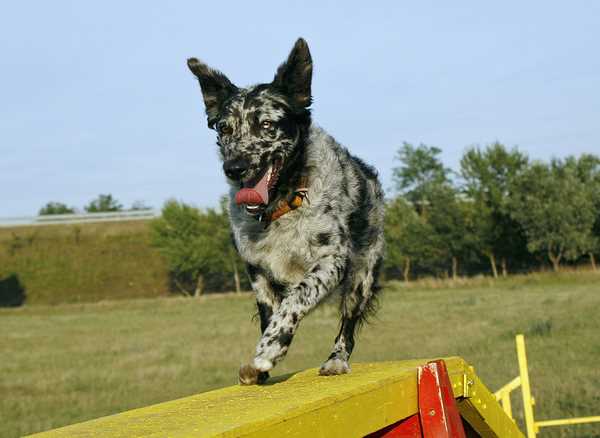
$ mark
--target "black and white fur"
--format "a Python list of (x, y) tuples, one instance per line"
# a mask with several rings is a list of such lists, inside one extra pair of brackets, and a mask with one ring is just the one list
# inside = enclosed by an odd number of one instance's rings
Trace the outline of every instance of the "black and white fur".
[[(312, 123), (309, 108), (311, 101), (312, 60), (306, 42), (299, 38), (285, 63), (279, 67), (273, 82), (244, 88), (237, 88), (221, 73), (192, 58), (188, 60), (188, 66), (199, 80), (208, 118), (208, 126), (217, 130), (219, 151), (231, 189), (230, 194), (229, 214), (236, 247), (245, 262), (256, 296), (262, 335), (258, 343), (253, 361), (240, 369), (240, 382), (244, 384), (260, 383), (268, 377), (268, 373), (285, 355), (301, 320), (325, 298), (335, 292), (341, 295), (341, 326), (330, 355), (319, 371), (323, 376), (350, 372), (348, 361), (353, 349), (355, 331), (373, 308), (377, 288), (377, 278), (384, 250), (383, 229), (383, 193), (374, 169), (352, 155), (321, 128)], [(258, 212), (234, 202), (235, 193), (248, 181), (254, 180), (275, 162), (281, 165), (276, 185), (272, 188), (269, 203)], [(302, 178), (307, 181), (308, 197), (301, 206), (270, 223), (264, 220), (274, 210), (281, 199), (292, 197)]]

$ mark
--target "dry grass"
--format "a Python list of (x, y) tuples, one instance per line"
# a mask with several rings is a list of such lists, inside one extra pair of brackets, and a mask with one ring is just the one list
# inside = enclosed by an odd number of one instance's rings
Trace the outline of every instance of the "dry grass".
[[(28, 307), (0, 311), (0, 350), (2, 354), (0, 365), (0, 436), (13, 437), (167, 400), (235, 383), (239, 364), (250, 358), (258, 332), (257, 324), (250, 319), (255, 309), (251, 295), (199, 299), (161, 298), (91, 304)], [(473, 364), (485, 383), (494, 390), (518, 374), (513, 335), (522, 331), (526, 336), (530, 368), (539, 419), (600, 414), (600, 342), (597, 337), (600, 332), (600, 275), (590, 272), (561, 275), (536, 275), (480, 284), (476, 282), (453, 288), (400, 287), (392, 283), (385, 291), (378, 319), (362, 331), (353, 360), (357, 362), (460, 355)], [(337, 330), (337, 312), (332, 304), (318, 309), (304, 321), (287, 358), (277, 369), (276, 374), (317, 366), (326, 358)], [(542, 431), (541, 436), (600, 436), (600, 424)], [(516, 395), (513, 399), (515, 412), (522, 412)]]

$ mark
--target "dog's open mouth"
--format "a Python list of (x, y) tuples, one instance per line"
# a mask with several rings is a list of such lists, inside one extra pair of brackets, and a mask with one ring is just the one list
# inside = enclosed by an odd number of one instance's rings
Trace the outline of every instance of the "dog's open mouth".
[(256, 178), (242, 183), (242, 188), (236, 193), (235, 200), (238, 205), (244, 204), (248, 214), (253, 215), (259, 215), (269, 203), (270, 192), (275, 186), (279, 177), (279, 173), (281, 169), (281, 160), (275, 160)]

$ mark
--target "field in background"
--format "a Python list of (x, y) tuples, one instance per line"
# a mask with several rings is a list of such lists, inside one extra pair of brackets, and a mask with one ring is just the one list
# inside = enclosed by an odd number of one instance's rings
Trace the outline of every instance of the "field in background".
[[(9, 437), (47, 429), (236, 383), (238, 365), (251, 357), (258, 332), (258, 324), (251, 319), (254, 309), (253, 298), (249, 295), (223, 295), (197, 299), (169, 298), (0, 309), (0, 349), (2, 356), (0, 363), (0, 436)], [(459, 284), (418, 284), (408, 287), (392, 283), (385, 289), (378, 319), (364, 329), (359, 339), (353, 360), (357, 362), (460, 355), (470, 362), (491, 389), (496, 389), (518, 374), (513, 335), (525, 332), (538, 419), (600, 414), (600, 317), (600, 273), (582, 272), (557, 275), (551, 274), (513, 277), (500, 281), (475, 280)], [(332, 303), (318, 309), (304, 320), (287, 358), (275, 371), (280, 374), (317, 366), (326, 358), (337, 330), (337, 311)], [(541, 436), (600, 436), (600, 424), (543, 431)], [(521, 416), (519, 396), (513, 395), (514, 412)]]
[(123, 222), (69, 225), (57, 225), (33, 227), (0, 228), (0, 281), (5, 280), (14, 274), (24, 289), (26, 304), (52, 304), (97, 301), (104, 299), (121, 299), (143, 297), (152, 297), (168, 294), (168, 275), (166, 265), (155, 248), (151, 248), (148, 221)]

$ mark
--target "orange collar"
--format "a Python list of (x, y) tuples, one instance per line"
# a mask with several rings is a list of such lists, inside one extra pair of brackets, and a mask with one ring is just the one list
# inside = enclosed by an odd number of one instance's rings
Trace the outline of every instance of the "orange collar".
[(307, 179), (306, 177), (301, 177), (300, 182), (300, 187), (296, 189), (291, 198), (281, 199), (278, 203), (277, 207), (271, 214), (269, 218), (269, 222), (272, 222), (276, 220), (287, 213), (300, 207), (306, 197), (307, 200), (308, 188), (306, 187)]

